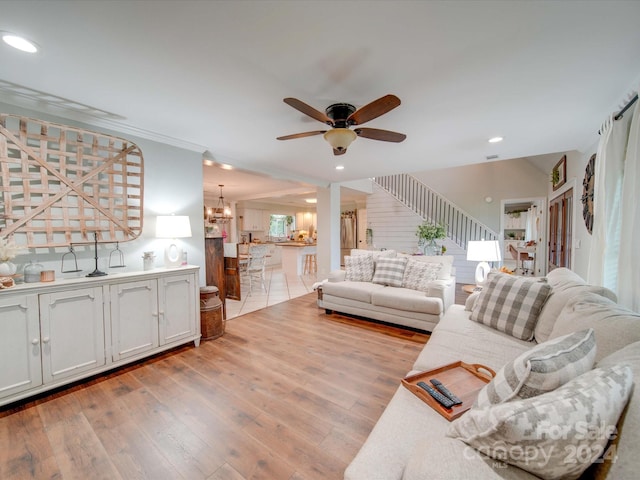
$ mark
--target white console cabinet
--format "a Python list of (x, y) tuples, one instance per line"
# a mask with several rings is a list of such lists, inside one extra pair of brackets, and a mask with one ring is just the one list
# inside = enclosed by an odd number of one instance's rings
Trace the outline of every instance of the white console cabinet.
[(93, 278), (75, 278), (46, 283), (19, 284), (12, 288), (0, 291), (0, 406), (102, 372), (191, 341), (199, 345), (200, 335), (198, 267), (187, 266), (179, 269), (158, 269), (147, 272), (132, 272)]

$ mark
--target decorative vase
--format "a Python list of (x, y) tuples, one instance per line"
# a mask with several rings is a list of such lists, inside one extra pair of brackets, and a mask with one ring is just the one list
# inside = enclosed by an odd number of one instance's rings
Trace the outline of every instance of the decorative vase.
[(9, 261), (2, 261), (4, 262), (0, 262), (0, 276), (11, 276), (15, 274), (17, 270), (17, 266), (13, 263)]
[(425, 249), (424, 251), (425, 255), (433, 256), (438, 255), (441, 250), (441, 249), (437, 244), (435, 240), (436, 239), (431, 239), (430, 241), (426, 242)]

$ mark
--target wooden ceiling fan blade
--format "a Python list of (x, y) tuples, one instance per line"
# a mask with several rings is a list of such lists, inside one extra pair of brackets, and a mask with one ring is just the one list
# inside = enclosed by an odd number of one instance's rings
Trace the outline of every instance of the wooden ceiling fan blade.
[(301, 138), (311, 136), (318, 135), (326, 133), (326, 130), (320, 130), (316, 131), (313, 131), (294, 134), (278, 137), (276, 138), (279, 140), (287, 140)]
[(370, 128), (359, 128), (354, 130), (357, 135), (361, 137), (366, 138), (382, 141), (393, 142), (398, 143), (403, 141), (406, 139), (406, 135), (404, 134), (386, 130)]
[(364, 106), (357, 110), (348, 117), (347, 123), (351, 125), (361, 125), (390, 111), (401, 104), (400, 100), (396, 95), (388, 94)]
[(295, 98), (288, 97), (283, 100), (285, 103), (308, 116), (323, 123), (330, 125), (333, 125), (333, 121), (324, 113)]

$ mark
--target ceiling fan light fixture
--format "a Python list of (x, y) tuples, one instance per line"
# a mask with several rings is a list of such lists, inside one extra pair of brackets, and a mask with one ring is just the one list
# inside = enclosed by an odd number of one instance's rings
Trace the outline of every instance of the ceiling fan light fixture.
[(357, 137), (355, 132), (347, 128), (335, 128), (328, 131), (323, 135), (325, 139), (335, 150), (342, 151), (346, 150), (349, 146)]

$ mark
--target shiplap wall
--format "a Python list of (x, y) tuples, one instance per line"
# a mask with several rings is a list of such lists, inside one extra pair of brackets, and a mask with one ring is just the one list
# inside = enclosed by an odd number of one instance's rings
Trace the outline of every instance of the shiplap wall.
[[(422, 223), (423, 219), (374, 183), (372, 195), (368, 195), (366, 207), (367, 228), (371, 228), (373, 232), (373, 248), (378, 249), (385, 248), (407, 253), (414, 253), (418, 252), (416, 231), (418, 226)], [(466, 251), (451, 241), (446, 239), (438, 242), (447, 248), (447, 255), (453, 255), (457, 283), (475, 283), (474, 277), (477, 262), (466, 262)]]

